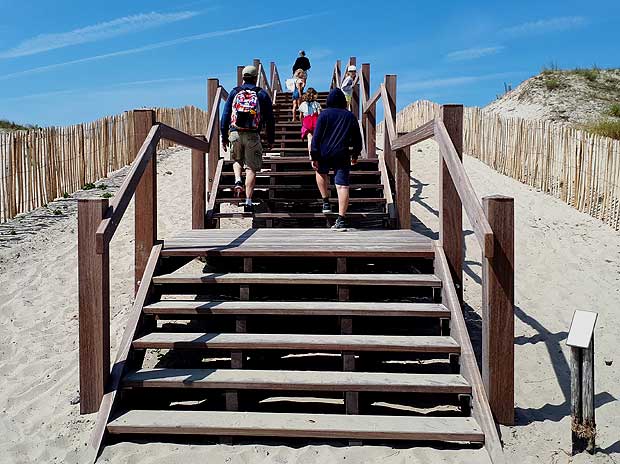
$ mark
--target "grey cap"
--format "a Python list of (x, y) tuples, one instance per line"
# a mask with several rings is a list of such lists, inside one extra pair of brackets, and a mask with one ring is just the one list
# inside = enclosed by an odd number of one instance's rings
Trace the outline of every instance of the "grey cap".
[(251, 77), (257, 77), (258, 75), (258, 71), (256, 67), (252, 65), (248, 65), (250, 66), (245, 66), (242, 71), (242, 74), (245, 78), (246, 76)]

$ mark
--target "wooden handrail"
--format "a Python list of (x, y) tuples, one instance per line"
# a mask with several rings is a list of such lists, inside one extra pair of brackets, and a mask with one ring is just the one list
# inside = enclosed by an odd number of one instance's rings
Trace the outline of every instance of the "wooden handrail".
[(389, 103), (389, 97), (385, 86), (382, 82), (380, 89), (384, 112), (385, 131), (385, 135), (389, 136), (390, 145), (396, 140), (397, 136), (396, 129), (394, 125), (393, 116)]
[(222, 101), (226, 101), (228, 99), (229, 95), (229, 94), (224, 88), (220, 86), (221, 92), (221, 99)]
[(371, 109), (376, 103), (382, 95), (381, 91), (381, 87), (363, 104), (362, 109), (363, 113), (368, 113)]
[(154, 125), (147, 136), (138, 153), (130, 171), (110, 205), (104, 219), (101, 222), (96, 233), (96, 250), (98, 254), (102, 254), (113, 236), (135, 192), (139, 182), (146, 169), (149, 162), (155, 153), (157, 145), (161, 137), (161, 125)]
[(483, 256), (488, 258), (493, 256), (494, 241), (493, 232), (486, 217), (469, 178), (466, 173), (456, 151), (444, 124), (440, 119), (435, 119), (434, 124), (435, 138), (439, 146), (440, 152), (447, 166), (466, 213), (481, 247)]
[(167, 139), (184, 146), (206, 152), (209, 152), (209, 143), (184, 133), (162, 123), (153, 126), (140, 149), (130, 171), (110, 205), (96, 232), (96, 249), (98, 254), (102, 254), (112, 238), (132, 198), (149, 162), (155, 154), (158, 142), (162, 139)]
[[(214, 131), (215, 125), (217, 122), (216, 120), (218, 116), (218, 111), (210, 110), (210, 116), (206, 134), (206, 138), (209, 143), (212, 143), (212, 139)], [(219, 103), (222, 98), (223, 91), (223, 87), (219, 86), (217, 90), (212, 104), (211, 108), (219, 108)], [(219, 140), (214, 142), (219, 143)]]
[(400, 136), (394, 141), (390, 141), (392, 150), (397, 150), (405, 148), (409, 146), (417, 144), (434, 136), (435, 121), (431, 120), (408, 133)]
[(160, 138), (169, 140), (185, 147), (198, 150), (205, 152), (209, 152), (210, 143), (197, 138), (178, 130), (163, 123), (159, 123), (160, 129)]

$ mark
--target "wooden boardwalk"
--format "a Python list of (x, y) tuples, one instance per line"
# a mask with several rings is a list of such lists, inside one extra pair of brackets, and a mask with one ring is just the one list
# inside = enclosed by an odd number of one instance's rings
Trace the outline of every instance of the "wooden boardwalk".
[[(436, 121), (401, 137), (394, 132), (390, 93), (395, 91), (389, 78), (371, 98), (366, 75), (356, 91), (353, 112), (361, 112), (360, 125), (365, 141), (364, 153), (352, 175), (350, 229), (344, 233), (329, 230), (335, 215), (322, 213), (312, 170), (299, 136), (300, 124), (288, 121), (291, 96), (282, 91), (274, 64), (269, 84), (261, 65), (260, 77), (274, 100), (278, 140), (258, 177), (254, 214), (235, 212), (240, 200), (232, 194), (232, 164), (218, 157), (217, 110), (211, 113), (206, 137), (193, 137), (156, 122), (147, 111), (134, 124), (141, 147), (128, 178), (110, 207), (105, 200), (80, 203), (80, 360), (82, 412), (100, 411), (91, 444), (94, 459), (110, 434), (120, 441), (139, 434), (142, 440), (166, 440), (175, 435), (206, 435), (231, 444), (237, 436), (332, 440), (354, 445), (378, 440), (410, 443), (437, 442), (467, 449), (484, 446), (494, 464), (505, 462), (493, 415), (511, 418), (511, 354), (505, 313), (512, 303), (511, 235), (501, 227), (507, 223), (503, 199), (485, 201), (485, 212), (473, 192), (460, 162), (457, 110), (446, 111), (445, 123)], [(192, 230), (161, 240), (157, 238), (155, 146), (161, 137), (192, 147)], [(116, 358), (109, 370), (109, 242), (133, 194), (136, 198), (136, 299)], [(444, 154), (440, 242), (410, 230), (408, 146), (435, 134)], [(483, 285), (491, 323), (485, 326), (484, 383), (462, 314), (462, 207), (468, 215), (481, 245), (487, 272)], [(379, 98), (384, 99), (388, 137), (382, 156), (377, 158), (373, 112)], [(216, 80), (209, 79), (209, 99), (214, 108), (228, 94)], [(249, 229), (223, 229), (223, 219), (249, 216), (253, 224)], [(336, 67), (333, 82), (340, 78)]]

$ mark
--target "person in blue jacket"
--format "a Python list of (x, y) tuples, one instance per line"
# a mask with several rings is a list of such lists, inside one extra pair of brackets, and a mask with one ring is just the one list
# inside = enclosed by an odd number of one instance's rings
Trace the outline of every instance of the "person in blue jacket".
[(327, 214), (331, 212), (329, 200), (330, 189), (329, 182), (329, 173), (333, 170), (338, 198), (338, 217), (332, 229), (343, 230), (347, 229), (345, 218), (349, 203), (349, 180), (351, 166), (355, 165), (362, 149), (362, 140), (358, 122), (354, 115), (347, 108), (347, 103), (345, 95), (340, 89), (334, 89), (329, 93), (326, 104), (327, 108), (321, 112), (318, 118), (314, 132), (311, 149), (311, 164), (316, 173), (317, 185), (323, 200), (322, 212)]
[(268, 150), (273, 147), (275, 136), (275, 123), (271, 98), (265, 91), (257, 86), (258, 69), (254, 66), (246, 66), (242, 72), (244, 84), (231, 90), (224, 107), (221, 119), (221, 127), (222, 147), (225, 152), (230, 148), (235, 178), (234, 192), (240, 195), (244, 188), (241, 178), (243, 166), (246, 171), (245, 187), (246, 197), (244, 208), (245, 212), (253, 212), (252, 196), (256, 180), (256, 173), (262, 169), (262, 149), (260, 133), (262, 127), (266, 126)]

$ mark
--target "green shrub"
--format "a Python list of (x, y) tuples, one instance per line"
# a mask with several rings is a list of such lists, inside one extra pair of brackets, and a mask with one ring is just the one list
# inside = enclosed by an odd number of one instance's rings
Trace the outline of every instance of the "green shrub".
[(83, 190), (91, 190), (96, 188), (95, 184), (93, 183), (88, 183), (83, 186)]
[(62, 196), (64, 197), (62, 198), (69, 198), (70, 196), (71, 195), (67, 192), (64, 192)]
[(608, 137), (620, 140), (620, 121), (616, 120), (606, 119), (608, 120), (603, 120), (592, 123), (585, 126), (585, 129), (591, 132), (599, 135)]
[(594, 67), (590, 69), (577, 68), (573, 72), (576, 74), (582, 77), (591, 82), (592, 82), (596, 81), (600, 74), (600, 70), (598, 68)]
[(547, 66), (543, 66), (540, 72), (544, 75), (550, 75), (554, 73), (555, 72), (559, 71), (559, 67), (556, 62), (552, 62)]
[(104, 183), (100, 183), (102, 184), (97, 185), (97, 188), (102, 190), (106, 190), (108, 186)]
[(54, 215), (62, 215), (62, 211), (59, 209), (54, 209), (53, 212)]
[(610, 116), (620, 118), (620, 103), (616, 103), (611, 105), (607, 113)]
[(106, 192), (101, 195), (102, 198), (110, 198), (114, 195), (113, 194), (109, 192)]
[(544, 79), (544, 84), (547, 89), (547, 90), (552, 91), (557, 89), (561, 87), (561, 80), (555, 77), (548, 77)]

